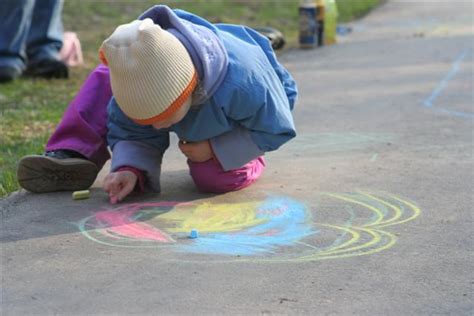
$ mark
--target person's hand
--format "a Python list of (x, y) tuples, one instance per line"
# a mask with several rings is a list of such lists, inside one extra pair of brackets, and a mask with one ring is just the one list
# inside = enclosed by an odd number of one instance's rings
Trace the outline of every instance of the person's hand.
[(179, 147), (182, 152), (190, 161), (195, 162), (204, 162), (209, 160), (213, 158), (213, 153), (209, 141), (205, 139), (205, 141), (189, 143), (183, 141), (179, 141)]
[(103, 185), (103, 189), (109, 194), (110, 202), (111, 204), (115, 204), (125, 198), (128, 194), (132, 192), (135, 187), (138, 178), (133, 172), (129, 171), (120, 171), (116, 172), (112, 172), (105, 177)]

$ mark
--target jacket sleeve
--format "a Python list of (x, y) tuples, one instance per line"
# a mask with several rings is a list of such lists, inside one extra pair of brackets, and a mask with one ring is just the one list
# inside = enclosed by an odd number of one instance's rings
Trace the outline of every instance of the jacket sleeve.
[(251, 138), (260, 151), (265, 152), (277, 150), (282, 145), (296, 136), (296, 132), (291, 112), (287, 98), (281, 95), (281, 92), (275, 91), (274, 87), (268, 87), (256, 84), (252, 87), (252, 91), (248, 91), (245, 87), (236, 87), (231, 95), (228, 96), (231, 104), (228, 111), (228, 116), (238, 123), (239, 126), (248, 130)]
[(229, 132), (210, 139), (214, 153), (225, 171), (238, 168), (269, 151), (273, 151), (277, 149), (296, 135), (292, 114), (286, 97), (280, 83), (280, 88), (255, 84), (249, 92), (246, 87), (237, 86), (219, 95), (218, 103), (225, 102), (229, 105), (225, 109), (227, 116), (236, 122), (236, 126)]
[[(240, 53), (234, 55), (234, 66), (228, 69), (228, 78), (243, 78), (239, 80), (225, 80), (226, 89), (221, 89), (214, 95), (216, 103), (222, 106), (226, 116), (237, 124), (232, 131), (211, 139), (214, 152), (224, 169), (239, 167), (265, 152), (277, 150), (280, 146), (296, 136), (296, 132), (291, 111), (294, 107), (297, 95), (297, 88), (295, 82), (287, 70), (278, 62), (268, 39), (250, 28), (233, 26), (222, 26), (221, 29), (236, 36), (248, 45), (250, 60)], [(232, 39), (226, 44), (238, 53), (240, 48), (235, 48)]]
[(108, 143), (112, 151), (112, 162), (111, 171), (113, 172), (125, 166), (133, 167), (143, 171), (145, 176), (145, 188), (147, 191), (160, 192), (160, 175), (162, 158), (164, 153), (169, 146), (169, 132), (166, 130), (158, 130), (150, 126), (142, 126), (137, 124), (132, 121), (121, 111), (113, 97), (108, 104)]

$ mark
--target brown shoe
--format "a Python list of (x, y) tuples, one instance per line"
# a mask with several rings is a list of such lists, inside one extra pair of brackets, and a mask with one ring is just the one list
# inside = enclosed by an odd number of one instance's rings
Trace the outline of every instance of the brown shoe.
[(48, 154), (44, 155), (32, 155), (23, 157), (20, 161), (17, 172), (18, 181), (21, 187), (29, 191), (37, 193), (41, 193), (59, 191), (72, 191), (88, 189), (94, 182), (99, 171), (97, 166), (92, 162), (86, 159), (78, 158), (56, 158)]

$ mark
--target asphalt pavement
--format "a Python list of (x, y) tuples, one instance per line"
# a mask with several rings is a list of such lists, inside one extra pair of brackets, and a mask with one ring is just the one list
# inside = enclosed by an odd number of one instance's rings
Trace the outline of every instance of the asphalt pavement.
[[(262, 179), (248, 189), (222, 195), (210, 195), (197, 192), (188, 173), (185, 158), (178, 152), (176, 136), (163, 162), (162, 194), (132, 197), (120, 205), (110, 206), (104, 192), (94, 187), (90, 200), (73, 200), (70, 193), (32, 194), (21, 190), (1, 201), (1, 315), (127, 315), (131, 314), (222, 315), (348, 315), (472, 315), (474, 279), (473, 236), (473, 35), (473, 5), (471, 1), (390, 1), (362, 19), (350, 24), (352, 32), (339, 38), (339, 44), (312, 50), (292, 49), (279, 58), (296, 78), (301, 93), (294, 114), (299, 136), (278, 151), (267, 155), (267, 168)], [(198, 238), (188, 238), (193, 228), (198, 232)]]

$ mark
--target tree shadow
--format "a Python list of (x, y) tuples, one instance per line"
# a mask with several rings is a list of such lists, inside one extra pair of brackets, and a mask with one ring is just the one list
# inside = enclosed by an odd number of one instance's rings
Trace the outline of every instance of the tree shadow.
[[(187, 169), (172, 171), (163, 171), (162, 176), (162, 190), (160, 194), (155, 193), (133, 194), (121, 203), (115, 205), (111, 205), (105, 192), (97, 188), (91, 189), (91, 197), (86, 200), (73, 200), (70, 192), (57, 192), (45, 194), (35, 194), (23, 190), (15, 193), (7, 199), (0, 201), (1, 218), (0, 231), (0, 240), (2, 244), (26, 240), (52, 237), (68, 239), (73, 237), (72, 235), (79, 233), (78, 225), (82, 220), (100, 212), (118, 210), (122, 211), (132, 207), (159, 205), (159, 212), (147, 212), (145, 216), (140, 217), (139, 221), (147, 221), (157, 216), (172, 210), (174, 204), (191, 203), (199, 200), (211, 198), (217, 194), (202, 193), (197, 190), (187, 171)], [(95, 229), (92, 227), (83, 227), (83, 229)]]

